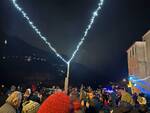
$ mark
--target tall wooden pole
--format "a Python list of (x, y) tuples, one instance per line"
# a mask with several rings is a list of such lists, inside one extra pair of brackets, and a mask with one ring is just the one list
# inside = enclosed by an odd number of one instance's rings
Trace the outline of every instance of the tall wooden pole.
[(64, 89), (67, 94), (68, 94), (69, 81), (70, 68), (70, 63), (67, 63), (67, 76), (65, 78)]

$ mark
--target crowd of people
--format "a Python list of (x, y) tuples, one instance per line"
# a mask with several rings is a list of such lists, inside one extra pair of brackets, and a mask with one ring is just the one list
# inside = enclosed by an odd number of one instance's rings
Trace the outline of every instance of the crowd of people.
[(101, 88), (94, 90), (90, 87), (85, 88), (82, 84), (81, 89), (77, 88), (69, 88), (68, 93), (67, 93), (58, 87), (47, 88), (43, 87), (39, 89), (35, 87), (28, 88), (24, 89), (19, 86), (20, 87), (13, 86), (9, 89), (8, 90), (5, 86), (1, 87), (0, 92), (0, 113), (150, 113), (148, 109), (148, 100), (143, 93), (136, 94), (131, 94), (126, 88), (119, 86), (112, 86), (112, 87), (111, 91), (106, 88)]

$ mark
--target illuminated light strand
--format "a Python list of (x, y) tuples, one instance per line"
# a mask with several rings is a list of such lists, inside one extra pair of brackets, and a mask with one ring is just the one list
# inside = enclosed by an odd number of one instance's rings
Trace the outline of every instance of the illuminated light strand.
[(149, 87), (150, 87), (150, 83), (147, 81), (145, 80), (148, 80), (150, 77), (150, 76), (140, 79), (139, 77), (131, 76), (129, 77), (131, 77), (130, 80), (134, 85), (134, 86), (138, 84), (143, 85)]
[(102, 8), (102, 6), (104, 2), (104, 0), (100, 0), (98, 4), (98, 8), (94, 11), (89, 24), (86, 29), (82, 38), (78, 44), (70, 59), (68, 62), (69, 64), (71, 62), (79, 50), (79, 49), (83, 43), (85, 39), (85, 38), (87, 35), (93, 24), (95, 20), (95, 19), (98, 15), (99, 10), (103, 9)]
[(139, 79), (135, 76), (133, 75), (128, 78), (132, 81), (138, 82), (139, 81), (145, 81), (149, 79), (150, 79), (150, 76), (148, 76), (144, 78), (139, 78)]
[(87, 35), (93, 24), (95, 20), (95, 19), (98, 15), (99, 10), (101, 10), (104, 0), (100, 0), (98, 4), (98, 8), (94, 11), (89, 24), (86, 29), (83, 36), (77, 46), (75, 50), (72, 55), (68, 61), (63, 58), (56, 50), (47, 40), (47, 38), (43, 36), (39, 30), (33, 23), (29, 17), (27, 15), (22, 9), (16, 2), (16, 0), (10, 0), (14, 3), (13, 4), (18, 11), (21, 12), (21, 13), (27, 21), (31, 27), (40, 37), (49, 47), (56, 55), (58, 57), (63, 61), (69, 65), (70, 63), (73, 59), (79, 50), (79, 49), (83, 43), (85, 39), (85, 38)]
[(145, 81), (149, 79), (150, 79), (150, 76), (146, 77), (141, 79), (133, 80), (138, 82), (139, 81)]
[(13, 4), (18, 11), (21, 12), (21, 13), (26, 20), (34, 31), (37, 33), (35, 34), (38, 34), (40, 38), (44, 41), (55, 54), (56, 56), (66, 63), (68, 62), (56, 51), (56, 49), (51, 45), (52, 44), (48, 42), (46, 37), (44, 37), (37, 27), (36, 27), (28, 16), (16, 2), (16, 0), (10, 0), (14, 3)]

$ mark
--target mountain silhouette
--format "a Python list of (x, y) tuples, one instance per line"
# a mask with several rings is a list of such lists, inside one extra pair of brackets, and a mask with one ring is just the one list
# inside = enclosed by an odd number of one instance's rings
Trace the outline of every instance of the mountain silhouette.
[[(0, 68), (1, 76), (0, 82), (15, 83), (30, 83), (38, 81), (44, 81), (45, 83), (49, 83), (63, 86), (65, 77), (66, 75), (66, 64), (58, 58), (56, 57), (54, 53), (50, 52), (47, 52), (28, 44), (18, 38), (14, 36), (9, 36), (4, 33), (1, 33), (0, 38), (1, 36), (0, 45), (1, 43), (0, 52), (1, 50), (0, 59), (1, 63), (0, 64)], [(93, 72), (89, 69), (83, 65), (78, 63), (73, 62), (72, 64), (71, 62), (70, 77), (70, 84), (73, 86), (80, 86), (82, 83), (90, 85), (92, 83), (93, 85), (93, 83), (89, 81), (92, 80), (93, 75)], [(64, 54), (63, 56), (67, 58)], [(5, 40), (6, 41), (8, 42), (6, 44)]]

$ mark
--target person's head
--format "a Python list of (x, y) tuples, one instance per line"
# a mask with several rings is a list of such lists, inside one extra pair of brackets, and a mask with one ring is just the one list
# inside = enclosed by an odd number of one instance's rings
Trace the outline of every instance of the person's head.
[(102, 96), (100, 96), (99, 99), (101, 102), (104, 100)]
[(13, 107), (18, 108), (20, 106), (22, 98), (22, 96), (21, 92), (17, 91), (13, 92), (7, 99), (6, 102), (13, 106)]
[(122, 87), (118, 87), (118, 93), (123, 94), (121, 93), (125, 92), (125, 89)]
[(29, 88), (27, 89), (26, 90), (24, 96), (25, 96), (29, 97), (31, 94), (31, 89)]
[(12, 85), (10, 90), (12, 91), (10, 92), (14, 92), (16, 90), (16, 86)]
[(84, 107), (85, 105), (85, 103), (83, 99), (81, 102), (81, 107)]
[(93, 92), (89, 92), (91, 93), (88, 93), (88, 96), (90, 100), (93, 99), (94, 95)]

